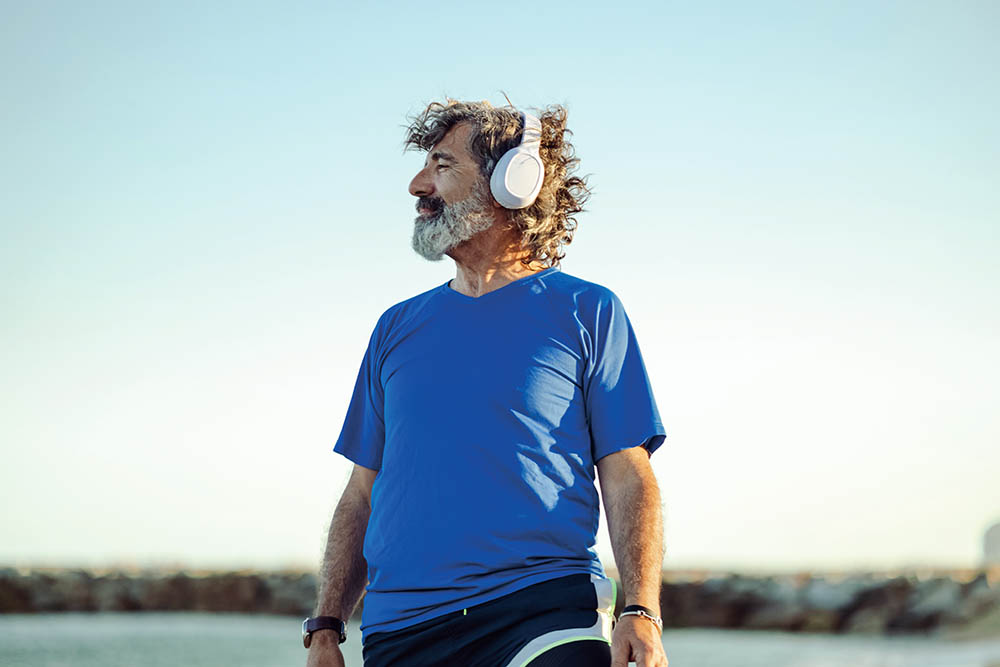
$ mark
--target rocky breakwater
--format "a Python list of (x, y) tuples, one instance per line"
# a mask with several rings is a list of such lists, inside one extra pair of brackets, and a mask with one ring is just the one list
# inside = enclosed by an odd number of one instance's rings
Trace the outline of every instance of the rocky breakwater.
[[(959, 637), (1000, 637), (1000, 567), (987, 571), (916, 572), (887, 574), (797, 575), (754, 576), (684, 571), (665, 571), (660, 599), (666, 628), (697, 627), (840, 633), (937, 633)], [(183, 611), (260, 613), (308, 616), (316, 602), (317, 582), (314, 574), (301, 572), (95, 571), (64, 569), (26, 569), (0, 568), (0, 613)]]
[(957, 637), (1000, 637), (1000, 570), (935, 573), (859, 574), (822, 576), (809, 574), (768, 576), (717, 575), (667, 571), (660, 591), (665, 627), (700, 627), (838, 633), (936, 633)]
[(317, 592), (316, 576), (307, 573), (285, 572), (264, 573), (252, 572), (212, 572), (102, 571), (0, 568), (0, 613), (138, 611), (192, 611), (285, 614), (305, 617), (313, 610)]

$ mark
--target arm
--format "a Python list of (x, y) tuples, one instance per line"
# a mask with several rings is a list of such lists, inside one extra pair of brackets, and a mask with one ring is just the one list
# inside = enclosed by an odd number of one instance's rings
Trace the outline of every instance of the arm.
[[(327, 615), (338, 617), (346, 622), (350, 617), (361, 596), (367, 577), (367, 565), (363, 557), (362, 548), (370, 512), (371, 492), (377, 471), (356, 465), (335, 511), (330, 527), (320, 575), (318, 598), (314, 616)], [(307, 666), (334, 665), (344, 665), (333, 631), (321, 630), (312, 635)]]
[[(641, 447), (633, 447), (606, 456), (597, 462), (599, 478), (613, 550), (622, 584), (626, 605), (636, 604), (647, 607), (660, 614), (659, 598), (662, 578), (663, 534), (660, 493), (646, 450)], [(635, 660), (638, 667), (666, 667), (667, 661), (663, 652), (660, 629), (648, 619), (635, 616), (624, 616), (615, 629), (612, 647), (613, 667), (624, 667), (629, 660)]]

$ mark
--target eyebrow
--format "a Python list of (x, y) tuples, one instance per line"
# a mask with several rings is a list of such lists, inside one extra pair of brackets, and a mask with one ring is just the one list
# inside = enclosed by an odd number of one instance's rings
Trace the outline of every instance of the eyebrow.
[(430, 155), (430, 160), (444, 160), (452, 162), (457, 162), (455, 157), (449, 153), (442, 151), (436, 151)]

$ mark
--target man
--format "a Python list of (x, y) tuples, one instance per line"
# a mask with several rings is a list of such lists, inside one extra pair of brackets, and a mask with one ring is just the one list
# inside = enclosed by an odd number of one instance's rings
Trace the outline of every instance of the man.
[[(457, 263), (455, 279), (390, 308), (381, 316), (368, 346), (336, 449), (356, 465), (332, 520), (322, 569), (316, 616), (304, 626), (309, 666), (344, 665), (337, 643), (367, 581), (362, 630), (366, 665), (460, 665), (553, 667), (624, 666), (630, 659), (643, 667), (664, 667), (659, 602), (662, 554), (660, 495), (648, 458), (665, 437), (632, 328), (618, 298), (609, 290), (562, 273), (558, 268), (588, 194), (585, 181), (573, 175), (577, 162), (566, 134), (564, 109), (553, 106), (537, 118), (508, 107), (450, 101), (431, 104), (408, 128), (407, 145), (427, 152), (425, 163), (408, 188), (418, 201), (412, 247), (427, 260), (449, 257)], [(611, 636), (615, 592), (593, 550), (599, 515), (596, 466), (626, 606)]]

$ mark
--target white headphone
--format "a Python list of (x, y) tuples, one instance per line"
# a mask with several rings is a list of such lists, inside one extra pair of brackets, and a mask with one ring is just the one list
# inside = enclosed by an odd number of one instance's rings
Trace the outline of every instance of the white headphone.
[(539, 193), (544, 179), (544, 165), (539, 153), (542, 127), (539, 119), (525, 112), (521, 112), (524, 128), (521, 142), (518, 146), (507, 151), (499, 160), (492, 173), (490, 180), (490, 189), (497, 202), (507, 209), (523, 209), (533, 204)]

